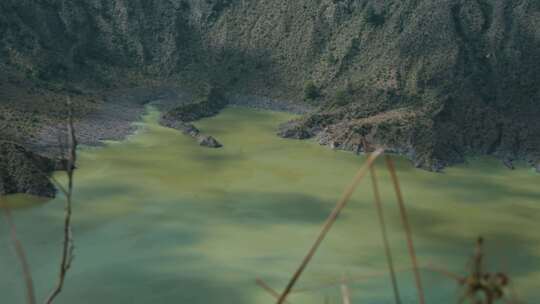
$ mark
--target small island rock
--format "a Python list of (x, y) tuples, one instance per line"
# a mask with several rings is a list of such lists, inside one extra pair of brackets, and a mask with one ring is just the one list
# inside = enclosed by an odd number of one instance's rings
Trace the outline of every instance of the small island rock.
[(204, 137), (200, 137), (198, 141), (201, 146), (203, 146), (211, 148), (218, 148), (223, 147), (223, 145), (217, 141), (214, 137), (210, 136), (202, 136)]

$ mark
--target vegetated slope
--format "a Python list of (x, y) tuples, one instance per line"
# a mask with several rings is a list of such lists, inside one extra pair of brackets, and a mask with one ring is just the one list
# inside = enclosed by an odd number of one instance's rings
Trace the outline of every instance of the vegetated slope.
[(306, 84), (310, 83), (309, 101), (322, 105), (319, 111), (283, 128), (281, 135), (301, 138), (318, 136), (321, 142), (345, 149), (356, 149), (362, 139), (408, 155), (419, 166), (435, 170), (459, 161), (468, 153), (494, 154), (507, 159), (527, 159), (533, 163), (540, 158), (540, 3), (534, 0), (418, 0), (386, 1), (364, 0), (275, 1), (252, 0), (188, 0), (154, 1), (132, 0), (23, 1), (5, 0), (0, 3), (0, 64), (39, 82), (49, 83), (69, 81), (109, 86), (119, 80), (122, 85), (139, 83), (143, 79), (153, 78), (168, 81), (210, 82), (235, 92), (301, 100)]

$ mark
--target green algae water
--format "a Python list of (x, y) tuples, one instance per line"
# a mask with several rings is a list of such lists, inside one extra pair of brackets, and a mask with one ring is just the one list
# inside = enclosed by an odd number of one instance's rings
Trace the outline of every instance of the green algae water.
[[(159, 113), (150, 108), (137, 133), (123, 142), (111, 142), (104, 148), (82, 148), (77, 172), (73, 226), (76, 256), (64, 290), (56, 303), (113, 303), (117, 304), (146, 303), (234, 304), (275, 303), (274, 299), (254, 283), (258, 276), (280, 292), (317, 235), (323, 222), (365, 158), (320, 147), (314, 142), (281, 139), (274, 135), (278, 124), (292, 118), (289, 114), (234, 108), (227, 109), (220, 115), (196, 123), (202, 131), (219, 139), (226, 147), (216, 150), (199, 147), (195, 141), (177, 131), (157, 125)], [(487, 266), (491, 271), (502, 270), (509, 273), (521, 298), (535, 304), (540, 295), (540, 177), (524, 166), (510, 172), (493, 159), (481, 158), (438, 174), (415, 169), (408, 161), (397, 159), (398, 171), (409, 213), (420, 263), (464, 274), (477, 235), (485, 236)], [(387, 275), (383, 248), (374, 208), (370, 180), (366, 179), (324, 242), (290, 298), (294, 304), (323, 303), (326, 296), (334, 303), (339, 303), (339, 282), (344, 275), (355, 280), (351, 285), (353, 303), (393, 303), (392, 289)], [(8, 203), (17, 209), (13, 212), (19, 235), (27, 251), (39, 299), (44, 299), (52, 287), (58, 271), (62, 234), (63, 198), (48, 201), (22, 196), (11, 196)], [(383, 199), (402, 297), (405, 303), (417, 303), (412, 274), (391, 183), (382, 163), (377, 163)], [(0, 303), (24, 303), (24, 292), (20, 268), (9, 239), (4, 218), (0, 222)], [(456, 283), (437, 273), (423, 270), (422, 275), (428, 303), (456, 303), (460, 293)]]

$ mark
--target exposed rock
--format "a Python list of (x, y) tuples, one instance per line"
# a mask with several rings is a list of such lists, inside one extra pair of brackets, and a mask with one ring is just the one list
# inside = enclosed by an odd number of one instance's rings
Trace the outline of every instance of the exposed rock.
[(217, 141), (214, 137), (210, 136), (200, 136), (198, 140), (198, 141), (201, 146), (203, 146), (211, 148), (219, 148), (223, 146), (222, 144)]
[(193, 125), (194, 124), (184, 122), (182, 121), (170, 119), (165, 119), (163, 116), (160, 121), (160, 124), (166, 127), (178, 130), (185, 134), (195, 138), (199, 136), (200, 132), (200, 130)]
[(277, 135), (284, 138), (301, 139), (306, 139), (311, 137), (314, 135), (309, 128), (302, 124), (300, 120), (292, 121), (280, 125), (278, 131)]
[(515, 169), (515, 167), (513, 163), (513, 160), (508, 158), (503, 158), (502, 163), (503, 161), (503, 163), (508, 169), (513, 170)]
[(183, 126), (182, 130), (184, 134), (188, 135), (195, 138), (199, 136), (200, 134), (200, 130), (196, 128), (193, 124), (188, 123), (184, 123)]
[(211, 88), (200, 97), (198, 101), (179, 106), (167, 112), (161, 117), (160, 122), (161, 125), (179, 130), (197, 140), (201, 146), (212, 148), (219, 148), (224, 146), (213, 137), (201, 134), (201, 132), (194, 125), (189, 122), (212, 116), (218, 113), (227, 105), (227, 101), (223, 95), (217, 89)]
[(202, 146), (212, 148), (219, 148), (224, 146), (213, 137), (202, 134), (199, 129), (194, 126), (193, 124), (174, 119), (162, 117), (159, 123), (164, 126), (178, 130), (187, 135), (195, 139)]
[(52, 160), (28, 151), (20, 146), (8, 143), (0, 143), (0, 195), (23, 193), (45, 197), (54, 197), (56, 192), (55, 188), (50, 181), (48, 177), (54, 170), (57, 164)]
[(213, 116), (219, 113), (222, 109), (226, 107), (228, 103), (227, 100), (219, 90), (214, 88), (209, 88), (207, 92), (203, 93), (198, 99), (191, 103), (177, 107), (164, 114), (162, 120), (166, 123), (173, 124), (176, 120), (185, 123), (195, 121), (207, 117)]

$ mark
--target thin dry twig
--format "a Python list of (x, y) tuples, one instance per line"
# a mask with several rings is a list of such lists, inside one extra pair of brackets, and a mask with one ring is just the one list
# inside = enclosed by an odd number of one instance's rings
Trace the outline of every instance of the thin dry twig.
[[(263, 280), (259, 278), (257, 278), (256, 281), (257, 285), (259, 286), (276, 299), (279, 299), (280, 294), (272, 288)], [(291, 304), (288, 302), (284, 302), (289, 304)]]
[(415, 279), (418, 295), (418, 299), (420, 304), (425, 304), (425, 298), (419, 269), (412, 236), (412, 232), (404, 202), (403, 196), (401, 190), (394, 163), (391, 157), (387, 155), (385, 158), (388, 169), (390, 173), (399, 206), (401, 219), (404, 230), (406, 234), (409, 254), (412, 262)]
[(4, 212), (4, 216), (8, 225), (10, 229), (11, 239), (14, 246), (15, 252), (20, 262), (24, 278), (26, 289), (26, 296), (28, 304), (35, 304), (36, 302), (33, 281), (29, 264), (26, 255), (24, 248), (21, 243), (17, 236), (16, 226), (13, 220), (9, 206), (5, 205), (2, 198), (0, 196), (0, 207)]
[(384, 245), (386, 257), (392, 284), (394, 296), (396, 304), (400, 304), (401, 302), (399, 290), (395, 271), (391, 249), (389, 244), (384, 214), (380, 192), (378, 184), (375, 166), (371, 166), (370, 169), (373, 189), (375, 201), (375, 205), (377, 212), (379, 221), (379, 225), (381, 230), (381, 234)]
[[(429, 264), (425, 269), (436, 272), (456, 281), (463, 290), (463, 291), (457, 303), (464, 303), (467, 301), (476, 303), (493, 304), (502, 301), (509, 304), (515, 304), (522, 303), (512, 293), (512, 281), (506, 272), (487, 272), (484, 266), (484, 260), (485, 256), (483, 247), (484, 241), (482, 237), (478, 237), (473, 255), (468, 264), (467, 274), (463, 276), (458, 275), (447, 270), (442, 267), (435, 267)], [(477, 299), (480, 296), (482, 300)]]
[(66, 194), (65, 192), (66, 197), (64, 223), (64, 235), (60, 268), (57, 284), (45, 303), (47, 304), (51, 304), (61, 292), (63, 288), (68, 270), (71, 268), (71, 264), (74, 257), (74, 245), (72, 235), (71, 223), (72, 207), (72, 200), (74, 181), (74, 170), (77, 159), (77, 140), (75, 135), (72, 106), (69, 98), (67, 103), (68, 109), (68, 120), (67, 124), (68, 136), (68, 140), (67, 144), (68, 152), (67, 166), (66, 171), (68, 179), (68, 184)]
[(284, 290), (278, 300), (277, 304), (283, 304), (296, 283), (311, 260), (322, 242), (336, 220), (343, 209), (349, 201), (353, 193), (356, 189), (369, 170), (369, 168), (378, 157), (383, 153), (383, 149), (378, 149), (370, 155), (351, 183), (345, 191), (343, 195), (338, 202), (336, 206), (325, 222), (322, 229), (315, 242), (310, 249)]
[[(341, 279), (336, 280), (328, 280), (327, 282), (312, 286), (301, 288), (296, 288), (291, 291), (291, 293), (300, 293), (309, 292), (326, 288), (338, 286), (344, 281)], [(358, 276), (349, 276), (345, 281), (349, 284), (361, 282), (386, 275), (389, 273), (386, 271), (380, 271), (378, 272), (374, 272)], [(396, 273), (409, 271), (413, 268), (410, 267), (403, 267), (395, 269)]]
[(341, 287), (342, 303), (345, 304), (351, 304), (351, 296), (350, 291), (347, 284), (347, 280), (345, 276), (345, 274), (342, 279)]
[(438, 273), (446, 277), (455, 281), (460, 284), (463, 284), (465, 278), (457, 274), (440, 267), (430, 264), (420, 268), (422, 268), (436, 273)]

